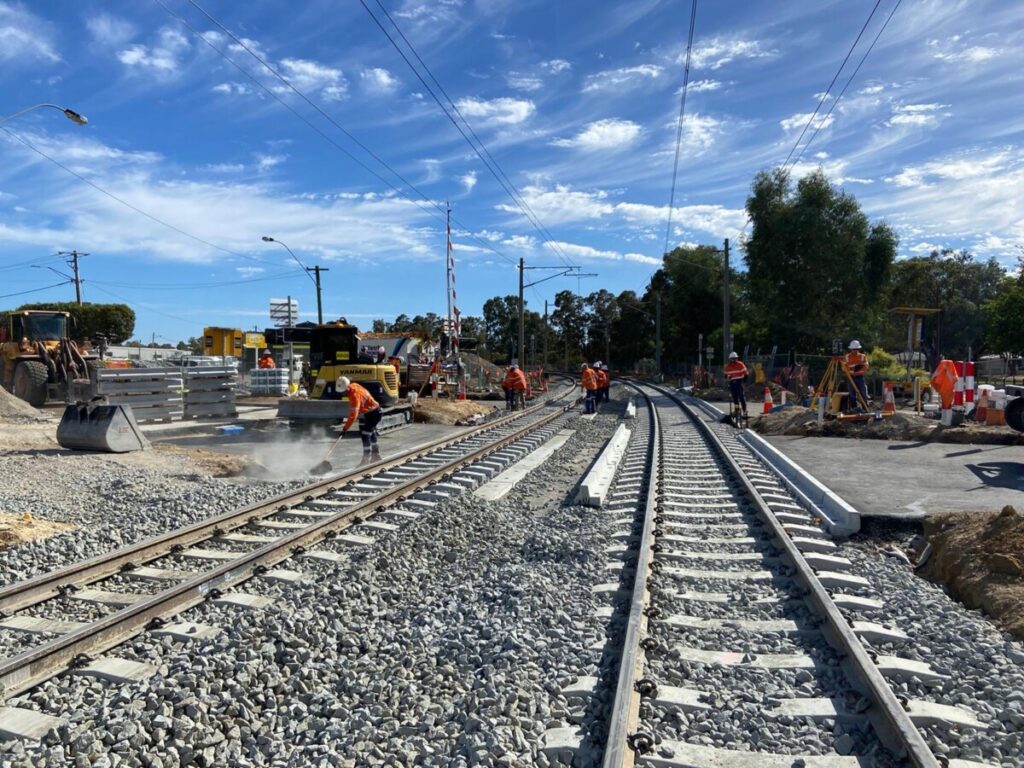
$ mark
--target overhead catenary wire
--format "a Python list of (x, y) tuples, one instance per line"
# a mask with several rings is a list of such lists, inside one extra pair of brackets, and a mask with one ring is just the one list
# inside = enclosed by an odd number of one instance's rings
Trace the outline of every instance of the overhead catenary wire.
[[(446, 209), (428, 196), (342, 125), (329, 113), (295, 86), (274, 67), (195, 0), (189, 0), (190, 4), (288, 89), (313, 109), (347, 138), (398, 179), (437, 212), (437, 218), (442, 219), (446, 217)], [(372, 169), (288, 104), (276, 93), (246, 71), (185, 19), (166, 6), (162, 0), (153, 0), (245, 76), (249, 80), (283, 106), (350, 159), (402, 197), (426, 211), (420, 203), (409, 196), (399, 187)], [(474, 241), (487, 250), (515, 264), (514, 259), (475, 235), (470, 228), (452, 217), (452, 221)]]
[(11, 293), (0, 295), (0, 299), (23, 295), (40, 292), (65, 285), (67, 285), (72, 281), (63, 281), (63, 282), (37, 288)]
[[(542, 223), (516, 186), (504, 171), (462, 113), (419, 54), (413, 45), (380, 1), (375, 0), (377, 5), (398, 33), (427, 75), (447, 101), (451, 111), (441, 100), (364, 0), (360, 0), (360, 3), (434, 100), (466, 141), (483, 164), (520, 210), (524, 216), (543, 238), (544, 244), (551, 248), (568, 266), (576, 266), (558, 245), (554, 238)], [(465, 131), (453, 115), (453, 111), (465, 126)]]

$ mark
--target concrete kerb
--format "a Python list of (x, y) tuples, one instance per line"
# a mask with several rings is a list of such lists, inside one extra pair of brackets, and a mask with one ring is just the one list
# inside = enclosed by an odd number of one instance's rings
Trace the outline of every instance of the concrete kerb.
[[(861, 514), (834, 492), (757, 434), (749, 430), (742, 430), (739, 434), (740, 441), (770, 467), (774, 470), (791, 492), (812, 508), (832, 535), (838, 537), (847, 537), (859, 531), (861, 523)], [(726, 415), (713, 405), (692, 397), (687, 399), (716, 420)]]
[(618, 467), (627, 447), (631, 433), (624, 423), (620, 423), (599, 456), (581, 482), (576, 498), (576, 503), (594, 507), (602, 507)]

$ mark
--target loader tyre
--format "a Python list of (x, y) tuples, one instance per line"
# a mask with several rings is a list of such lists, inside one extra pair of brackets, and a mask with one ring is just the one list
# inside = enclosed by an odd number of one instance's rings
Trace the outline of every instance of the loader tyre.
[(14, 370), (13, 385), (13, 394), (20, 399), (24, 400), (34, 407), (39, 408), (46, 404), (47, 394), (48, 371), (46, 365), (38, 361), (24, 360), (17, 364)]
[(1006, 423), (1015, 430), (1020, 432), (1024, 432), (1024, 397), (1019, 397), (1007, 403), (1005, 414)]

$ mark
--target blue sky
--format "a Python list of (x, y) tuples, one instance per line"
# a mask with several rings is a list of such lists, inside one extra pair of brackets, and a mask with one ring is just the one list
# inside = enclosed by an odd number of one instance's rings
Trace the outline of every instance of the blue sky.
[[(690, 3), (655, 1), (381, 0), (544, 227), (532, 226), (434, 102), (358, 1), (254, 2), (196, 1), (335, 122), (298, 97), (186, 0), (159, 0), (196, 30), (191, 30), (154, 0), (0, 2), (1, 115), (44, 100), (70, 106), (90, 118), (79, 128), (53, 110), (39, 110), (6, 123), (0, 134), (0, 296), (0, 305), (74, 298), (71, 285), (33, 291), (62, 280), (45, 267), (65, 268), (54, 252), (75, 248), (92, 254), (81, 261), (87, 301), (127, 301), (137, 310), (137, 335), (162, 341), (198, 335), (204, 325), (266, 326), (269, 297), (297, 296), (304, 319), (316, 316), (313, 286), (282, 247), (259, 240), (269, 234), (288, 244), (303, 262), (325, 266), (325, 314), (369, 326), (370, 318), (445, 311), (443, 202), (454, 206), (459, 303), (464, 314), (478, 314), (489, 296), (516, 292), (516, 259), (547, 266), (566, 258), (597, 278), (550, 280), (526, 295), (535, 310), (560, 289), (643, 290), (663, 250)], [(797, 175), (819, 166), (861, 201), (870, 218), (888, 220), (900, 233), (902, 257), (927, 252), (935, 246), (965, 247), (1013, 266), (1024, 236), (1024, 4), (995, 0), (904, 0), (861, 71), (801, 159)], [(737, 241), (745, 222), (743, 204), (754, 172), (784, 161), (875, 1), (699, 1), (671, 244)], [(835, 93), (897, 1), (882, 0)], [(426, 202), (338, 129), (339, 125), (424, 194)], [(12, 133), (136, 210), (116, 201), (27, 148)], [(413, 202), (353, 161), (339, 146), (386, 179)], [(4, 268), (31, 260), (43, 268)]]

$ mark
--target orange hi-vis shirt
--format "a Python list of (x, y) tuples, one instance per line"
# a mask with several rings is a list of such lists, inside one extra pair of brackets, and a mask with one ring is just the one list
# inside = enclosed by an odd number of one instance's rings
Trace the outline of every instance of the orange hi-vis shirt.
[(589, 390), (595, 390), (598, 386), (596, 373), (593, 369), (587, 368), (581, 372), (581, 383), (584, 389)]
[(342, 430), (348, 430), (358, 416), (376, 409), (380, 407), (378, 403), (364, 387), (354, 382), (351, 382), (346, 392), (346, 396), (349, 402), (349, 413)]
[(843, 364), (852, 376), (862, 376), (868, 373), (869, 369), (869, 362), (867, 356), (857, 350), (851, 350), (843, 357)]
[(609, 382), (609, 376), (607, 372), (603, 369), (599, 369), (595, 371), (595, 375), (597, 379), (597, 387), (602, 388), (608, 386)]
[(276, 364), (271, 356), (262, 356), (258, 361), (258, 369), (276, 369)]
[(725, 365), (724, 372), (727, 379), (731, 381), (736, 380), (740, 380), (748, 375), (748, 370), (745, 365), (741, 360), (737, 359), (735, 360), (731, 360)]
[(519, 391), (524, 391), (528, 388), (525, 374), (520, 368), (510, 369), (506, 374), (502, 384), (503, 388)]

